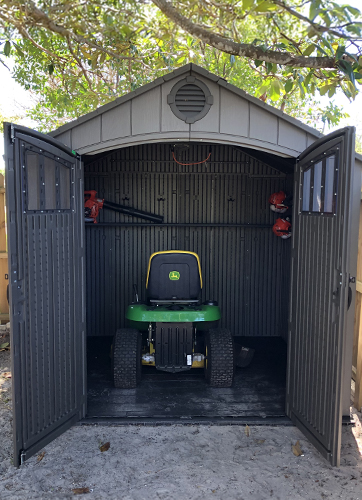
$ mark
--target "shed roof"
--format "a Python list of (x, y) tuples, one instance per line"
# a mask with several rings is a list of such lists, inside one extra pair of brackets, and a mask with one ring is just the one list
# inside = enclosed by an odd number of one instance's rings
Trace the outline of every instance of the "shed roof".
[[(286, 157), (296, 157), (322, 134), (298, 120), (252, 96), (218, 76), (194, 64), (190, 63), (167, 74), (71, 122), (56, 129), (48, 134), (82, 154), (95, 154), (105, 151), (137, 144), (158, 142), (199, 141), (237, 145), (269, 152)], [(185, 123), (173, 113), (167, 101), (167, 97), (174, 85), (188, 76), (193, 76), (207, 86), (213, 98), (213, 105), (204, 117), (194, 123)]]

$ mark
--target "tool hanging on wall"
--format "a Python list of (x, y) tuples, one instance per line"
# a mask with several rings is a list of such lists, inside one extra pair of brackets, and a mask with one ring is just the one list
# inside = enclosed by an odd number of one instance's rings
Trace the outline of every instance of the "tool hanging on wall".
[(140, 210), (127, 206), (106, 201), (106, 200), (97, 197), (97, 192), (94, 190), (84, 191), (85, 221), (88, 222), (97, 223), (97, 218), (101, 209), (107, 209), (115, 211), (127, 215), (144, 219), (158, 224), (163, 223), (163, 216)]
[(275, 234), (283, 239), (287, 239), (291, 237), (291, 224), (289, 218), (281, 219), (283, 218), (278, 218), (275, 223), (272, 229)]
[(284, 191), (280, 191), (274, 193), (269, 197), (270, 209), (276, 213), (284, 213), (291, 207), (292, 203), (292, 196), (287, 196), (285, 192)]

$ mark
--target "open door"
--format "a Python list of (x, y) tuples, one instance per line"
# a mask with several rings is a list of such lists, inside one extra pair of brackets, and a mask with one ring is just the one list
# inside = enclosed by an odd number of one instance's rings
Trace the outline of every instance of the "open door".
[(13, 387), (14, 465), (18, 466), (85, 415), (86, 403), (84, 264), (83, 181), (81, 164), (75, 153), (54, 139), (21, 126), (5, 124), (6, 187), (9, 260), (11, 340)]
[[(291, 287), (291, 299), (289, 321), (288, 369), (286, 410), (288, 415), (332, 465), (339, 465), (341, 441), (342, 399), (345, 388), (343, 382), (343, 365), (349, 357), (346, 353), (346, 338), (354, 332), (346, 332), (347, 312), (351, 298), (350, 273), (355, 268), (350, 261), (350, 245), (357, 245), (358, 231), (351, 227), (354, 189), (354, 128), (349, 127), (327, 135), (317, 141), (299, 156), (295, 174), (293, 225)], [(358, 185), (357, 194), (361, 191)]]

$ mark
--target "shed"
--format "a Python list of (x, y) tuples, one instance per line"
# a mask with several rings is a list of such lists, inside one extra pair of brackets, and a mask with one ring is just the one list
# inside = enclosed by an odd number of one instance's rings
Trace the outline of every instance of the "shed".
[[(133, 300), (133, 283), (143, 294), (148, 258), (153, 252), (175, 249), (193, 251), (200, 255), (205, 285), (202, 299), (217, 299), (223, 313), (223, 325), (254, 347), (263, 345), (267, 352), (275, 339), (286, 346), (286, 366), (279, 351), (267, 379), (275, 370), (288, 375), (283, 384), (282, 413), (298, 426), (333, 465), (339, 464), (342, 417), (349, 418), (349, 401), (362, 158), (354, 153), (354, 129), (349, 127), (324, 136), (194, 64), (186, 65), (46, 135), (12, 124), (5, 124), (9, 265), (14, 404), (14, 464), (20, 464), (77, 421), (87, 416), (87, 352), (93, 368), (95, 356), (89, 354), (90, 346), (99, 350), (124, 322), (126, 305)], [(225, 392), (203, 389), (202, 381), (193, 399), (205, 401), (202, 409), (196, 405), (193, 414), (184, 410), (193, 398), (182, 399), (182, 408), (172, 421), (234, 423), (277, 415), (260, 410), (259, 392), (273, 390), (256, 376), (254, 410), (246, 411), (253, 398), (242, 383), (245, 373), (240, 373), (240, 384)], [(137, 394), (111, 393), (102, 383), (107, 377), (100, 367), (88, 375), (88, 386), (116, 402), (120, 414), (94, 413), (93, 420), (169, 422), (170, 405), (159, 411), (155, 390), (146, 394), (148, 413), (144, 409), (145, 398), (137, 407)], [(163, 224), (146, 222), (129, 215), (101, 211), (97, 224), (84, 224), (83, 190), (96, 190), (100, 198), (164, 216)], [(269, 195), (281, 189), (293, 195), (292, 238), (284, 241), (271, 231), (276, 218), (268, 203)], [(174, 380), (163, 380), (175, 392)]]

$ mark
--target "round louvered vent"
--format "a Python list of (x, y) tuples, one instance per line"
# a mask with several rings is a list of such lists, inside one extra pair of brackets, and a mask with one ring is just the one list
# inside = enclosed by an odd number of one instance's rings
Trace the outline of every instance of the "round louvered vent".
[(207, 86), (202, 82), (194, 77), (189, 76), (175, 84), (170, 93), (167, 97), (168, 103), (176, 116), (187, 123), (193, 123), (206, 115), (213, 103), (213, 98)]
[(177, 92), (175, 96), (175, 102), (177, 109), (187, 117), (193, 117), (198, 114), (204, 109), (206, 98), (204, 93), (202, 89), (198, 86), (194, 84), (186, 84), (181, 87)]

